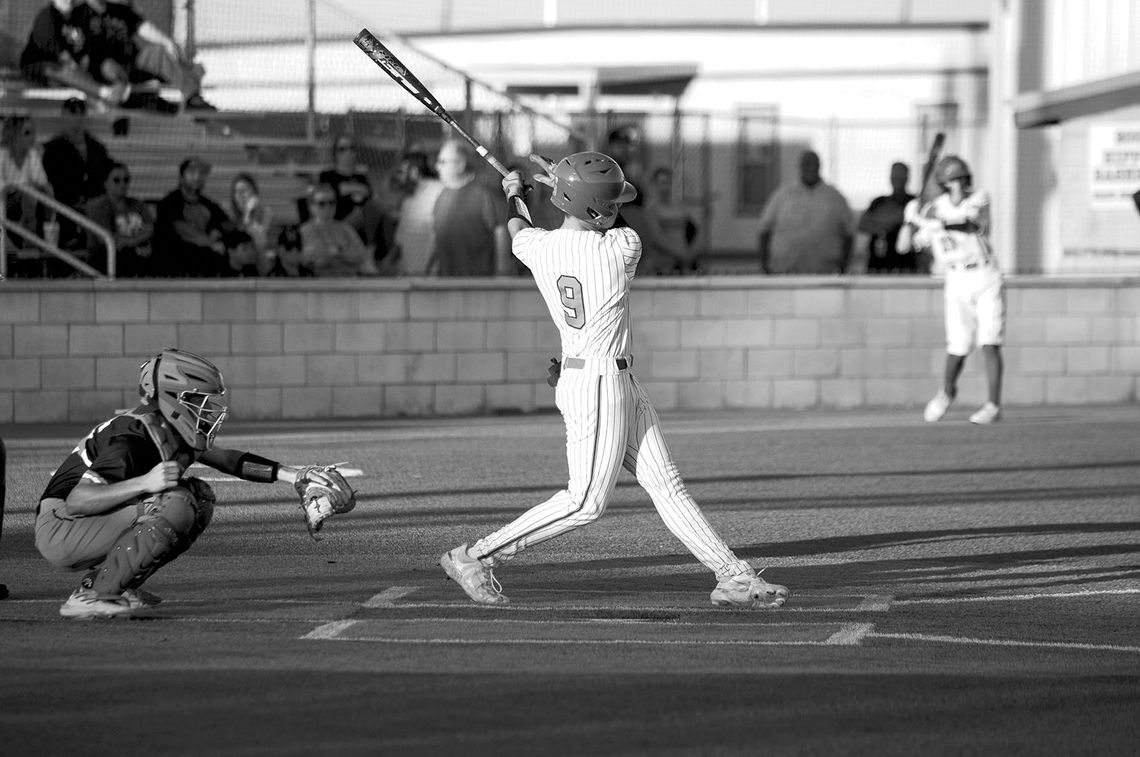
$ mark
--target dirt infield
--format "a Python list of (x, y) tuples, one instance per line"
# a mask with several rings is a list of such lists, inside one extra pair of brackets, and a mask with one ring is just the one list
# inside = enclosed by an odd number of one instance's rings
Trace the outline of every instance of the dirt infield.
[(1140, 746), (1140, 633), (1140, 407), (1010, 409), (1006, 422), (986, 428), (969, 425), (962, 410), (936, 425), (902, 412), (695, 414), (666, 416), (665, 432), (692, 493), (733, 548), (793, 591), (781, 610), (746, 612), (711, 607), (712, 577), (672, 538), (630, 476), (623, 477), (607, 514), (589, 527), (534, 549), (496, 572), (513, 604), (503, 608), (475, 607), (436, 565), (441, 552), (494, 529), (561, 486), (566, 472), (561, 425), (556, 416), (226, 427), (218, 442), (295, 463), (350, 461), (362, 471), (358, 509), (327, 524), (320, 544), (308, 539), (290, 487), (247, 484), (204, 469), (220, 497), (213, 524), (189, 553), (155, 575), (146, 586), (166, 601), (139, 620), (69, 622), (57, 612), (78, 577), (52, 569), (32, 547), (32, 506), (47, 478), (84, 429), (7, 427), (8, 499), (0, 552), (0, 578), (13, 595), (0, 603), (0, 754), (433, 755), (1075, 754), (1133, 754)]

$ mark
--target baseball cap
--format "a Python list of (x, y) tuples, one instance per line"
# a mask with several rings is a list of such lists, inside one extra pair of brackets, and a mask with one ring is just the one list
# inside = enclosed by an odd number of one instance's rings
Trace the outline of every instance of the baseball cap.
[(209, 173), (212, 167), (210, 163), (199, 156), (189, 156), (182, 161), (179, 167), (179, 174), (184, 173), (190, 166), (196, 166), (204, 173)]

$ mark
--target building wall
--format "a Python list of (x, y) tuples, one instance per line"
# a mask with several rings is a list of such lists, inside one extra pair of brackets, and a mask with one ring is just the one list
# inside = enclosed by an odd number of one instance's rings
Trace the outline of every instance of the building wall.
[[(137, 401), (137, 367), (149, 354), (172, 344), (215, 359), (232, 388), (233, 417), (243, 419), (422, 416), (551, 410), (555, 393), (544, 383), (548, 358), (558, 353), (557, 336), (538, 294), (527, 280), (418, 280), (312, 281), (5, 282), (0, 289), (0, 423), (91, 422)], [(705, 277), (638, 281), (634, 291), (635, 371), (660, 409), (919, 407), (937, 388), (943, 360), (940, 284), (929, 279)], [(1005, 405), (1137, 402), (1140, 394), (1140, 285), (1138, 278), (1012, 278), (1008, 283), (1009, 316)], [(980, 357), (969, 360), (960, 393), (963, 407), (985, 399)]]

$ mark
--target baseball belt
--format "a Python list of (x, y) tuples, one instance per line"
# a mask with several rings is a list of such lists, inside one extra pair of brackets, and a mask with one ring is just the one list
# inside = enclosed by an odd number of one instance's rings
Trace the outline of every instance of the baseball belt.
[[(586, 360), (582, 358), (572, 357), (568, 357), (563, 359), (562, 366), (564, 370), (571, 370), (580, 369), (585, 368)], [(625, 370), (630, 367), (632, 360), (625, 358), (619, 357), (614, 359), (614, 364), (618, 370)]]

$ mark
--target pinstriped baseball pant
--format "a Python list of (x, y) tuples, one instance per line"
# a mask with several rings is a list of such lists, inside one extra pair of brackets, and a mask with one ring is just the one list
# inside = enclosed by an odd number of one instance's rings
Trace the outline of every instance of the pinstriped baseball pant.
[(588, 370), (563, 371), (556, 389), (556, 403), (564, 419), (567, 436), (568, 486), (503, 528), (476, 542), (469, 552), (493, 566), (503, 563), (519, 552), (594, 521), (603, 514), (622, 467), (632, 472), (651, 498), (664, 523), (704, 565), (721, 578), (754, 571), (746, 561), (739, 560), (710, 524), (686, 489), (661, 432), (658, 415), (645, 392), (631, 373), (614, 369), (601, 374)]

